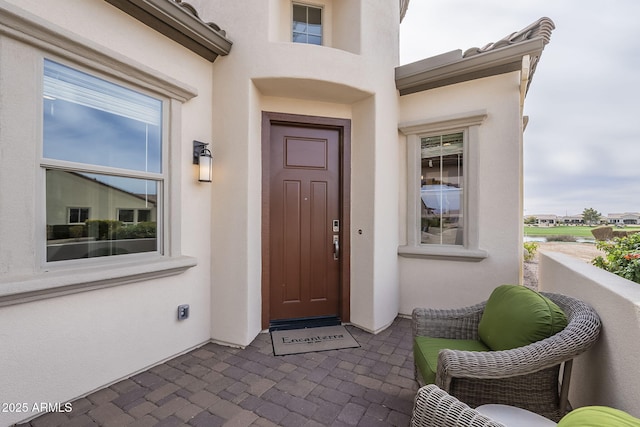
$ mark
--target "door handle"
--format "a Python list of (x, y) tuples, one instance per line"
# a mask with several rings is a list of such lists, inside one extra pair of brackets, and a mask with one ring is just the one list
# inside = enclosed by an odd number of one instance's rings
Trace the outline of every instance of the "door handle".
[(333, 238), (333, 254), (334, 260), (338, 260), (339, 258), (340, 247), (339, 244), (339, 237), (338, 235), (334, 235)]

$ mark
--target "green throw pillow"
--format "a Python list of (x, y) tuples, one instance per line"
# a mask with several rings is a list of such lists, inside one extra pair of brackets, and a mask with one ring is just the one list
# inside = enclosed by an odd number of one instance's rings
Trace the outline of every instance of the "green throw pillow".
[(599, 406), (588, 406), (579, 408), (572, 411), (561, 419), (557, 426), (558, 427), (640, 427), (640, 420), (623, 411), (607, 407)]
[(530, 344), (552, 336), (565, 328), (567, 324), (567, 318), (563, 311), (552, 301), (540, 294), (526, 287), (517, 285), (501, 285), (494, 290), (488, 300), (478, 327), (479, 337), (489, 348), (495, 351), (512, 349)]

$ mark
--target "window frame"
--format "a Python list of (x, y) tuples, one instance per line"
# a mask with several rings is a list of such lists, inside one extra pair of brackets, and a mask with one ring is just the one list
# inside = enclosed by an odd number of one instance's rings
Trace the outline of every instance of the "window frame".
[[(165, 195), (166, 189), (169, 184), (169, 159), (170, 101), (168, 97), (136, 85), (126, 80), (114, 77), (77, 63), (71, 62), (53, 55), (44, 55), (41, 60), (41, 75), (44, 76), (45, 61), (51, 61), (135, 92), (160, 100), (162, 105), (161, 120), (161, 172), (148, 172), (55, 159), (44, 156), (44, 101), (39, 106), (39, 163), (43, 193), (39, 200), (43, 214), (38, 229), (42, 229), (41, 236), (45, 236), (43, 244), (39, 238), (37, 244), (41, 246), (40, 255), (40, 265), (44, 268), (49, 268), (57, 266), (82, 266), (101, 265), (122, 262), (124, 258), (156, 258), (165, 254), (165, 239), (169, 232), (168, 222), (164, 219), (165, 213), (169, 211), (169, 201)], [(156, 250), (131, 254), (52, 261), (47, 261), (46, 216), (46, 170), (55, 169), (59, 171), (110, 175), (120, 177), (138, 179), (145, 179), (157, 182), (157, 192), (156, 215), (157, 221)], [(44, 93), (44, 80), (38, 88), (42, 97)], [(119, 216), (119, 207), (114, 207), (116, 211), (116, 220)]]
[[(84, 224), (86, 221), (86, 219), (83, 221), (80, 220), (82, 216), (81, 214), (82, 210), (87, 210), (87, 220), (90, 216), (91, 212), (91, 208), (89, 207), (82, 207), (71, 206), (67, 207), (67, 224), (71, 225), (80, 224)], [(78, 212), (78, 215), (79, 221), (75, 222), (71, 221), (71, 212), (75, 210), (79, 211)]]
[[(488, 253), (479, 247), (479, 203), (478, 198), (479, 190), (478, 145), (480, 141), (480, 126), (487, 117), (486, 110), (478, 110), (439, 118), (419, 120), (400, 124), (399, 129), (406, 137), (407, 177), (406, 186), (407, 190), (406, 203), (406, 244), (398, 247), (398, 255), (405, 257), (416, 258), (479, 261), (487, 257)], [(420, 197), (421, 183), (421, 138), (448, 134), (463, 132), (463, 245), (422, 244), (420, 236), (421, 226), (421, 201)]]
[[(291, 2), (290, 29), (290, 39), (292, 43), (320, 46), (325, 46), (325, 10), (324, 5), (320, 5), (312, 4), (301, 2)], [(321, 19), (320, 28), (321, 28), (320, 35), (320, 44), (318, 45), (314, 43), (308, 43), (308, 38), (309, 34), (308, 31), (304, 33), (307, 37), (307, 43), (298, 42), (294, 41), (294, 32), (293, 28), (294, 16), (294, 6), (301, 6), (307, 8), (307, 20), (306, 24), (308, 25), (308, 9), (311, 8), (318, 9), (320, 12), (320, 21)]]

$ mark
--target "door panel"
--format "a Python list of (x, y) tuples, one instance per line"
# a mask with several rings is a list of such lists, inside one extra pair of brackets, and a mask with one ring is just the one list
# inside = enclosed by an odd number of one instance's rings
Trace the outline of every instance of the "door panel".
[(335, 129), (312, 128), (273, 124), (270, 133), (270, 142), (269, 248), (270, 320), (325, 316), (335, 316), (339, 314), (340, 260), (334, 259), (332, 221), (340, 218), (340, 132)]

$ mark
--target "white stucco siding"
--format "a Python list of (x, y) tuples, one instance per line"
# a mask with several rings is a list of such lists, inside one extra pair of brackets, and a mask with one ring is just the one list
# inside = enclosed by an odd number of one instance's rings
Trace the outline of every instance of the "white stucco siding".
[[(519, 104), (519, 72), (514, 72), (400, 97), (400, 122), (408, 122), (430, 118), (436, 121), (440, 118), (473, 111), (485, 110), (488, 116), (479, 127), (479, 142), (475, 148), (478, 176), (467, 179), (477, 179), (479, 188), (478, 205), (479, 248), (488, 252), (488, 257), (479, 261), (400, 258), (400, 312), (409, 315), (414, 307), (454, 308), (477, 303), (487, 298), (493, 288), (504, 283), (519, 283), (522, 248), (522, 236), (518, 235), (521, 219), (521, 157), (522, 129)], [(406, 216), (402, 215), (401, 235), (406, 240)], [(412, 197), (406, 194), (406, 189), (401, 187), (402, 198)], [(400, 144), (406, 143), (405, 137), (400, 135)], [(406, 161), (401, 163), (406, 169)]]
[[(164, 219), (169, 223), (165, 255), (191, 255), (199, 264), (181, 274), (36, 301), (0, 307), (0, 335), (4, 344), (0, 350), (0, 374), (4, 399), (17, 402), (63, 402), (83, 395), (181, 353), (210, 339), (210, 286), (211, 184), (197, 183), (197, 170), (191, 163), (193, 139), (212, 143), (211, 119), (212, 64), (102, 1), (69, 2), (64, 0), (0, 2), (0, 8), (11, 7), (35, 22), (72, 38), (78, 45), (90, 47), (105, 59), (95, 67), (117, 84), (120, 68), (109, 74), (115, 58), (143, 71), (192, 88), (199, 94), (178, 108), (179, 101), (168, 101), (165, 116), (177, 118), (176, 126), (167, 126), (167, 164), (171, 169), (164, 193), (173, 200)], [(77, 53), (26, 44), (3, 33), (0, 37), (0, 104), (12, 107), (0, 109), (0, 236), (13, 244), (0, 246), (0, 289), (32, 286), (34, 280), (39, 283), (63, 282), (72, 276), (75, 283), (96, 275), (69, 265), (65, 271), (41, 267), (38, 254), (43, 252), (45, 243), (44, 226), (44, 174), (40, 168), (41, 130), (37, 114), (43, 96), (38, 89), (42, 76), (42, 57), (62, 58), (64, 62), (92, 72), (92, 61), (86, 61)], [(31, 414), (0, 414), (0, 426), (23, 420)], [(191, 304), (190, 318), (178, 323), (176, 313), (178, 304)], [(107, 274), (119, 269), (118, 264), (101, 268)]]
[[(388, 1), (352, 2), (349, 7), (330, 1), (313, 2), (324, 6), (328, 47), (290, 43), (290, 2), (279, 0), (264, 2), (229, 2), (219, 1), (194, 1), (203, 19), (213, 21), (226, 30), (234, 45), (230, 55), (219, 59), (214, 66), (214, 114), (212, 122), (214, 139), (219, 142), (216, 160), (220, 165), (214, 176), (212, 227), (215, 251), (212, 256), (213, 285), (212, 292), (212, 335), (215, 340), (245, 345), (260, 331), (262, 183), (261, 166), (261, 111), (269, 111), (352, 119), (351, 257), (351, 322), (369, 330), (380, 330), (391, 322), (397, 313), (397, 196), (397, 95), (392, 74), (398, 58), (398, 5)], [(236, 320), (230, 325), (224, 322), (231, 316)]]
[[(45, 300), (0, 308), (0, 333), (5, 344), (0, 350), (3, 399), (13, 402), (63, 402), (84, 395), (189, 349), (207, 340), (209, 315), (206, 302), (209, 293), (207, 289), (197, 284), (198, 276), (189, 272), (184, 275), (179, 286), (175, 277)], [(175, 319), (177, 302), (191, 302), (191, 314), (188, 320), (180, 323)], [(4, 414), (0, 415), (0, 425), (8, 425), (23, 419), (31, 414)]]

